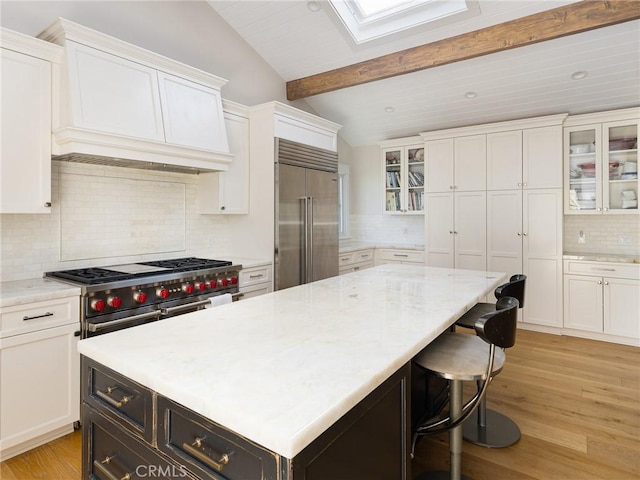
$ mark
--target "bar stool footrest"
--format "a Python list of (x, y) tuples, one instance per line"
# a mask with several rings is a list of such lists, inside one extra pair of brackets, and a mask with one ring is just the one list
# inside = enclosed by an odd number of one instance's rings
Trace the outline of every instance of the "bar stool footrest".
[(503, 448), (508, 447), (516, 443), (520, 440), (521, 434), (519, 427), (511, 419), (504, 415), (493, 410), (486, 409), (486, 427), (479, 426), (477, 422), (477, 413), (468, 418), (463, 424), (462, 430), (464, 440), (477, 445), (489, 448)]

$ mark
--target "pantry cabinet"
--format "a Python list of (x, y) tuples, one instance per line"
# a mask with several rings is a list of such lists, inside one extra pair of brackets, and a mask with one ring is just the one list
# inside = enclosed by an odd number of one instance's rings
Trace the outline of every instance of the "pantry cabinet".
[(638, 133), (640, 125), (640, 108), (629, 109), (568, 117), (564, 131), (564, 157), (565, 181), (564, 214), (638, 214), (638, 204), (639, 181), (638, 176)]
[[(418, 143), (411, 145), (388, 146), (395, 142), (386, 142), (381, 146), (386, 146), (382, 151), (383, 180), (384, 184), (384, 201), (383, 212), (387, 214), (422, 214), (424, 210), (425, 152), (423, 143)], [(420, 138), (415, 138), (415, 142), (420, 142)]]
[(233, 160), (227, 171), (221, 172), (201, 173), (198, 178), (199, 184), (199, 211), (203, 214), (249, 214), (249, 157), (250, 127), (247, 107), (224, 100), (224, 117), (228, 139), (230, 152), (233, 156)]
[(486, 135), (466, 135), (458, 137), (433, 140), (425, 142), (425, 160), (426, 188), (428, 193), (456, 191), (478, 191), (486, 189)]
[(51, 213), (51, 135), (52, 89), (57, 83), (58, 68), (62, 58), (62, 49), (55, 45), (4, 29), (0, 33), (0, 62), (2, 107), (1, 111), (0, 174), (0, 213)]
[(564, 278), (565, 300), (564, 305), (564, 328), (572, 330), (573, 334), (640, 346), (640, 265), (570, 260), (564, 260), (565, 273)]

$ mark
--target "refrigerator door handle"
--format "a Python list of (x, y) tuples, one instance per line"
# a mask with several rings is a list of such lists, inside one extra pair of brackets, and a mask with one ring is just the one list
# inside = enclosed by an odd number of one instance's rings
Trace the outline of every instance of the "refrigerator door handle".
[(308, 270), (307, 268), (308, 276), (308, 282), (314, 282), (314, 273), (313, 269), (314, 265), (313, 259), (314, 243), (314, 199), (311, 195), (309, 198), (308, 196), (309, 220), (309, 231), (310, 229), (308, 248)]
[(299, 200), (303, 201), (302, 226), (304, 233), (304, 239), (302, 247), (302, 257), (300, 273), (300, 284), (303, 284), (307, 283), (308, 271), (308, 246), (309, 242), (308, 217), (308, 197), (300, 197)]

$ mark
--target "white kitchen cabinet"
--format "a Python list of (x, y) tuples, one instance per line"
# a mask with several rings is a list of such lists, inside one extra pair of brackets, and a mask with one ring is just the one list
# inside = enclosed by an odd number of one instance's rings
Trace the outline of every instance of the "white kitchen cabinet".
[(377, 248), (375, 251), (375, 265), (390, 264), (390, 263), (403, 264), (413, 264), (424, 265), (424, 252), (421, 250), (394, 248)]
[(0, 312), (1, 327), (0, 334), (0, 437), (0, 460), (6, 459), (73, 431), (73, 423), (79, 421), (80, 397), (80, 369), (77, 345), (79, 330), (79, 296), (57, 299), (3, 308)]
[(374, 249), (369, 248), (340, 253), (338, 258), (339, 264), (339, 273), (340, 275), (353, 272), (372, 267), (374, 266)]
[(458, 191), (477, 191), (486, 189), (486, 135), (470, 135), (458, 137), (432, 140), (425, 143), (425, 165), (426, 187), (427, 193)]
[(0, 60), (2, 108), (1, 112), (0, 173), (0, 213), (51, 213), (51, 126), (52, 86), (57, 83), (58, 68), (62, 57), (62, 49), (55, 45), (4, 29), (0, 33)]
[(230, 151), (233, 155), (233, 160), (226, 172), (203, 173), (199, 175), (199, 212), (205, 214), (249, 214), (249, 157), (250, 127), (248, 115), (248, 108), (228, 101), (224, 101), (224, 116)]
[[(424, 184), (425, 180), (424, 157), (424, 143), (418, 143), (411, 145), (400, 145), (388, 146), (382, 149), (382, 161), (384, 189), (384, 201), (383, 212), (387, 214), (423, 214), (424, 208)], [(392, 141), (380, 145), (384, 146), (396, 143)], [(421, 141), (417, 137), (415, 141)]]
[(226, 80), (63, 19), (59, 19), (38, 37), (64, 46), (65, 51), (60, 88), (54, 92), (54, 103), (60, 107), (53, 119), (53, 135), (52, 154), (64, 158), (68, 155), (115, 158), (123, 165), (149, 169), (149, 164), (164, 164), (185, 169), (224, 170), (231, 161), (222, 110), (220, 91)]
[(499, 132), (487, 134), (487, 190), (503, 190), (549, 188), (562, 188), (562, 126), (557, 125)]
[(273, 291), (273, 284), (272, 263), (266, 263), (259, 265), (253, 265), (247, 268), (243, 268), (240, 272), (239, 287), (239, 291), (242, 295), (241, 299), (245, 299), (264, 294), (269, 293)]
[(564, 151), (565, 187), (564, 208), (565, 214), (638, 214), (638, 206), (639, 181), (638, 176), (638, 132), (640, 128), (640, 108), (629, 109), (568, 117), (564, 131)]
[(573, 334), (626, 344), (640, 345), (640, 265), (570, 260), (564, 260), (565, 273), (564, 278), (565, 299), (564, 304), (564, 327)]
[(425, 225), (425, 244), (426, 264), (430, 266), (482, 270), (486, 270), (486, 191), (475, 191), (467, 192), (459, 191), (455, 193), (435, 193), (427, 195), (427, 205)]
[(527, 275), (525, 302), (521, 318), (524, 323), (557, 328), (562, 327), (562, 217), (561, 213), (562, 191), (558, 189), (540, 189), (536, 190), (503, 190), (487, 192), (487, 269), (491, 271), (504, 271), (510, 276), (521, 273)]

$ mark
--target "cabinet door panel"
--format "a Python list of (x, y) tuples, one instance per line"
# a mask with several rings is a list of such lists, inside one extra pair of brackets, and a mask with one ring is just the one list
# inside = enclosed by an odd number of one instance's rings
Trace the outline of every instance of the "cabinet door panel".
[(454, 245), (453, 234), (454, 215), (453, 202), (453, 194), (449, 193), (431, 194), (427, 196), (425, 225), (426, 229), (426, 253), (427, 257), (426, 264), (430, 266), (454, 268), (454, 260), (453, 249)]
[(76, 60), (69, 67), (69, 80), (71, 84), (71, 91), (80, 96), (72, 102), (73, 112), (73, 126), (153, 140), (164, 141), (164, 135), (156, 71), (142, 65), (68, 40), (68, 58)]
[(50, 208), (44, 204), (51, 201), (51, 63), (6, 49), (0, 49), (0, 68), (2, 72), (1, 92), (2, 104), (0, 170), (0, 213), (50, 213)]
[(543, 188), (562, 188), (563, 183), (562, 168), (562, 127), (560, 125), (547, 127), (528, 129), (523, 131), (523, 169), (522, 182), (527, 189)]
[(487, 192), (487, 269), (491, 271), (507, 272), (509, 276), (523, 272), (522, 259), (522, 190), (506, 190)]
[(604, 319), (604, 332), (627, 337), (640, 338), (640, 282), (633, 280), (615, 279), (605, 278), (604, 293), (605, 300)]
[(561, 207), (562, 195), (561, 190), (548, 190), (526, 191), (524, 195), (524, 228), (526, 252), (526, 256), (542, 258), (554, 258), (561, 262), (562, 250), (562, 220)]
[(486, 270), (486, 192), (463, 192), (455, 194), (455, 226), (454, 230), (455, 246), (455, 267), (465, 269)]
[(492, 190), (504, 190), (520, 188), (522, 183), (522, 131), (517, 130), (515, 131), (502, 132), (487, 135), (487, 189)]
[(602, 312), (603, 304), (602, 281), (601, 277), (596, 277), (569, 275), (565, 275), (564, 280), (564, 286), (566, 293), (564, 308), (564, 327), (595, 332), (602, 332)]
[(443, 140), (431, 141), (425, 143), (425, 166), (426, 170), (425, 177), (427, 192), (431, 193), (438, 192), (447, 192), (451, 191), (454, 183), (453, 173), (454, 167), (454, 143), (453, 139), (447, 139)]
[(554, 259), (534, 258), (529, 258), (525, 260), (524, 272), (527, 278), (525, 307), (523, 309), (523, 321), (537, 324), (558, 327), (562, 327), (562, 263)]
[(486, 189), (486, 135), (475, 135), (477, 136), (460, 137), (455, 139), (455, 164), (454, 169), (455, 183), (454, 181), (456, 191), (473, 191)]
[(222, 115), (222, 105), (219, 91), (163, 72), (158, 72), (158, 80), (160, 87), (160, 96), (162, 104), (162, 113), (166, 142), (192, 147), (225, 152), (229, 150), (224, 119)]

